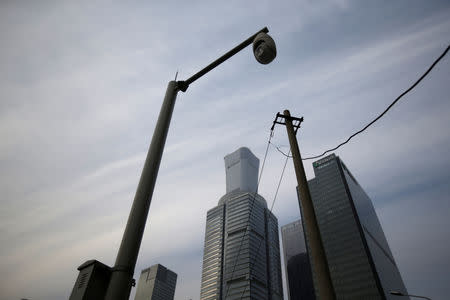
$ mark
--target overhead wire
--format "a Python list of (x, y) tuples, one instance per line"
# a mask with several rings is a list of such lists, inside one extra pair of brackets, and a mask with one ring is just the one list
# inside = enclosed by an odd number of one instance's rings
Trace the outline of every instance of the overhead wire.
[[(280, 186), (285, 172), (286, 166), (290, 156), (289, 157), (290, 149), (286, 157), (282, 171), (276, 190), (272, 204), (270, 210), (270, 212), (272, 212), (275, 202), (276, 201)], [(249, 269), (252, 270), (253, 270), (253, 266), (254, 266), (258, 257), (260, 248), (262, 243), (262, 239), (260, 239), (259, 242), (259, 244), (255, 255), (253, 261), (252, 261)], [(243, 297), (247, 289), (248, 284), (247, 284), (244, 289), (241, 295), (240, 300)]]
[(331, 149), (326, 150), (322, 154), (314, 156), (304, 158), (301, 160), (309, 160), (319, 158), (323, 156), (327, 153), (336, 150), (347, 143), (355, 136), (364, 131), (374, 123), (377, 121), (393, 107), (402, 97), (408, 93), (418, 85), (430, 72), (441, 59), (446, 55), (450, 48), (450, 44), (445, 50), (432, 64), (418, 80), (401, 94), (379, 115), (373, 120), (360, 130), (351, 135), (347, 140), (341, 143), (337, 146)]
[(276, 201), (279, 190), (284, 174), (288, 160), (291, 156), (289, 155), (290, 151), (290, 149), (286, 157), (282, 171), (277, 187), (271, 207), (270, 211), (272, 212), (275, 202)]
[[(270, 130), (270, 134), (267, 145), (263, 161), (258, 179), (257, 183), (256, 190), (253, 194), (252, 201), (249, 211), (249, 216), (247, 222), (246, 229), (241, 239), (238, 251), (233, 267), (230, 278), (232, 281), (234, 273), (239, 257), (243, 243), (244, 240), (246, 235), (249, 230), (250, 219), (252, 214), (254, 204), (262, 176), (264, 169), (265, 164), (269, 148), (271, 142), (270, 142), (273, 136), (273, 130)], [(225, 298), (226, 300), (231, 285), (228, 285), (224, 300)]]
[(280, 148), (280, 147), (272, 143), (271, 144), (272, 146), (276, 148), (277, 152), (278, 151), (285, 156), (289, 158), (292, 158), (292, 156), (283, 152)]
[[(348, 139), (332, 149), (325, 150), (322, 154), (301, 159), (304, 160), (308, 160), (322, 157), (327, 153), (336, 150), (350, 141), (355, 136), (364, 131), (383, 116), (405, 95), (417, 86), (430, 72), (441, 59), (446, 55), (450, 48), (450, 44), (446, 49), (433, 63), (418, 80), (395, 99), (382, 113), (360, 130), (351, 135)], [(231, 279), (232, 279), (242, 246), (244, 238), (249, 230), (249, 226), (255, 199), (263, 172), (267, 156), (269, 146), (272, 144), (278, 151), (286, 157), (286, 158), (278, 184), (271, 207), (270, 212), (272, 212), (278, 193), (284, 174), (288, 159), (291, 158), (290, 151), (286, 154), (277, 146), (270, 142), (273, 135), (273, 130), (272, 128), (267, 145), (262, 166), (258, 180), (256, 190), (253, 196), (246, 228), (241, 240), (238, 252), (231, 275)], [(261, 239), (253, 261), (253, 266), (256, 261), (262, 241)], [(240, 298), (240, 300), (244, 296), (247, 286), (247, 284)], [(229, 285), (226, 292), (225, 297), (227, 297), (230, 287)]]

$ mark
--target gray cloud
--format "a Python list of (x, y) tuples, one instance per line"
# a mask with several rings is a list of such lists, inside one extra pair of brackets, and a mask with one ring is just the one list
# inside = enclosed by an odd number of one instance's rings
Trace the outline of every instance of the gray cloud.
[[(179, 274), (176, 299), (198, 299), (206, 211), (216, 205), (224, 190), (223, 156), (246, 144), (262, 160), (272, 120), (277, 112), (289, 107), (292, 114), (306, 116), (298, 138), (304, 156), (316, 154), (340, 142), (380, 112), (421, 74), (448, 44), (450, 7), (445, 1), (362, 4), (352, 1), (301, 1), (281, 3), (266, 1), (244, 5), (240, 2), (212, 3), (207, 2), (151, 4), (126, 4), (107, 1), (92, 3), (62, 3), (42, 1), (30, 4), (7, 2), (0, 3), (0, 63), (2, 67), (0, 74), (0, 187), (2, 194), (0, 216), (0, 269), (0, 298), (67, 299), (77, 275), (76, 267), (92, 257), (112, 266), (114, 261), (167, 83), (180, 70), (179, 78), (184, 79), (263, 26), (268, 25), (278, 45), (278, 59), (268, 66), (256, 65), (249, 48), (197, 82), (178, 97), (135, 274), (138, 279), (140, 270), (154, 263), (162, 263)], [(446, 265), (449, 243), (447, 233), (449, 160), (447, 154), (449, 149), (448, 58), (445, 58), (423, 83), (373, 127), (337, 152), (372, 197), (408, 289), (437, 299), (450, 292), (441, 278), (449, 277)], [(298, 217), (294, 173), (290, 162), (273, 210), (282, 226)], [(271, 147), (259, 191), (271, 204), (284, 158)], [(279, 145), (288, 145), (284, 128), (277, 127), (273, 142)], [(313, 176), (310, 162), (305, 162), (308, 178)]]

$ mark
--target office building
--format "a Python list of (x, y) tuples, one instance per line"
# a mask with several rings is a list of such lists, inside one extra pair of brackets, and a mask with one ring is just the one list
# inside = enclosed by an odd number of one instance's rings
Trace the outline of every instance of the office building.
[(226, 194), (219, 200), (218, 205), (207, 212), (200, 300), (242, 299), (283, 299), (278, 228), (277, 218), (268, 210), (266, 200), (257, 193), (257, 186), (259, 161), (248, 148), (241, 148), (225, 157), (226, 179)]
[(301, 221), (298, 220), (281, 227), (281, 231), (283, 247), (285, 269), (287, 292), (289, 300), (316, 300), (315, 296), (312, 276), (310, 264)]
[(135, 297), (135, 300), (173, 300), (174, 298), (176, 284), (177, 278), (177, 274), (163, 266), (159, 264), (156, 264), (146, 269), (142, 270), (139, 280)]
[[(335, 294), (337, 299), (398, 299), (388, 292), (392, 290), (407, 292), (371, 201), (361, 186), (339, 157), (332, 154), (313, 163), (315, 178), (308, 181), (320, 233)], [(316, 289), (316, 296), (320, 296)]]

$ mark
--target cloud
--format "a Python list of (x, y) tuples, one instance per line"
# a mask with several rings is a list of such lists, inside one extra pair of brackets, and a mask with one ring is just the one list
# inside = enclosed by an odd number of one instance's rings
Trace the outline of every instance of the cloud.
[[(447, 41), (450, 25), (447, 19), (448, 7), (411, 17), (392, 7), (399, 15), (396, 21), (386, 19), (374, 35), (369, 21), (349, 30), (345, 26), (368, 13), (353, 1), (338, 1), (275, 3), (268, 1), (244, 5), (240, 2), (208, 3), (123, 4), (106, 1), (95, 4), (43, 2), (25, 5), (2, 2), (0, 12), (1, 37), (0, 62), (4, 71), (0, 76), (0, 185), (2, 200), (0, 214), (1, 272), (0, 298), (23, 297), (53, 299), (67, 298), (77, 275), (76, 267), (88, 259), (95, 258), (112, 266), (118, 248), (167, 83), (179, 67), (182, 80), (267, 23), (280, 51), (277, 60), (267, 67), (254, 63), (249, 48), (192, 85), (186, 93), (179, 93), (163, 157), (135, 274), (137, 279), (141, 269), (159, 261), (179, 274), (176, 299), (198, 299), (206, 211), (215, 206), (225, 190), (223, 156), (245, 144), (262, 160), (274, 114), (288, 107), (293, 115), (306, 116), (299, 137), (303, 156), (317, 154), (358, 129), (380, 111), (429, 65)], [(448, 78), (447, 59), (428, 78), (378, 123), (338, 152), (345, 162), (372, 197), (392, 242), (402, 236), (405, 244), (392, 243), (403, 272), (414, 272), (418, 267), (419, 252), (403, 253), (417, 239), (432, 242), (435, 236), (426, 237), (428, 231), (442, 225), (445, 205), (439, 199), (440, 215), (430, 206), (429, 215), (437, 214), (435, 223), (423, 227), (418, 237), (391, 229), (399, 228), (390, 212), (399, 212), (405, 206), (403, 192), (415, 190), (414, 186), (432, 186), (448, 177), (448, 134), (441, 128), (448, 128), (448, 85), (443, 78)], [(274, 209), (282, 226), (299, 215), (295, 192), (296, 182), (292, 166), (289, 162)], [(285, 158), (271, 147), (259, 191), (271, 205)], [(288, 145), (284, 128), (277, 127), (273, 141), (279, 145)], [(436, 257), (445, 258), (445, 244), (433, 250)], [(407, 285), (415, 287), (419, 277), (407, 275)], [(308, 161), (305, 165), (309, 179), (314, 175)], [(420, 193), (409, 197), (419, 204)], [(421, 207), (410, 211), (418, 218)], [(383, 7), (372, 12), (381, 16)], [(419, 5), (408, 5), (415, 12)], [(423, 263), (423, 272), (430, 272)]]

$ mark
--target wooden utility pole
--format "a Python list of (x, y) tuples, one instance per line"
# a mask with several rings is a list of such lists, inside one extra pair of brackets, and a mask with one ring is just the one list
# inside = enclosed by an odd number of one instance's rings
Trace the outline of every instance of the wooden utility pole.
[[(310, 250), (309, 254), (313, 276), (314, 283), (316, 292), (318, 292), (317, 299), (324, 300), (334, 300), (335, 296), (323, 246), (320, 235), (317, 220), (315, 214), (305, 173), (296, 137), (296, 132), (304, 118), (291, 117), (289, 110), (285, 110), (283, 115), (278, 113), (274, 123), (286, 125), (287, 133), (289, 140), (295, 171), (297, 179), (299, 196), (298, 198), (301, 216), (302, 216), (306, 242)], [(284, 122), (278, 120), (279, 118), (284, 119)], [(295, 126), (292, 121), (296, 122)]]

